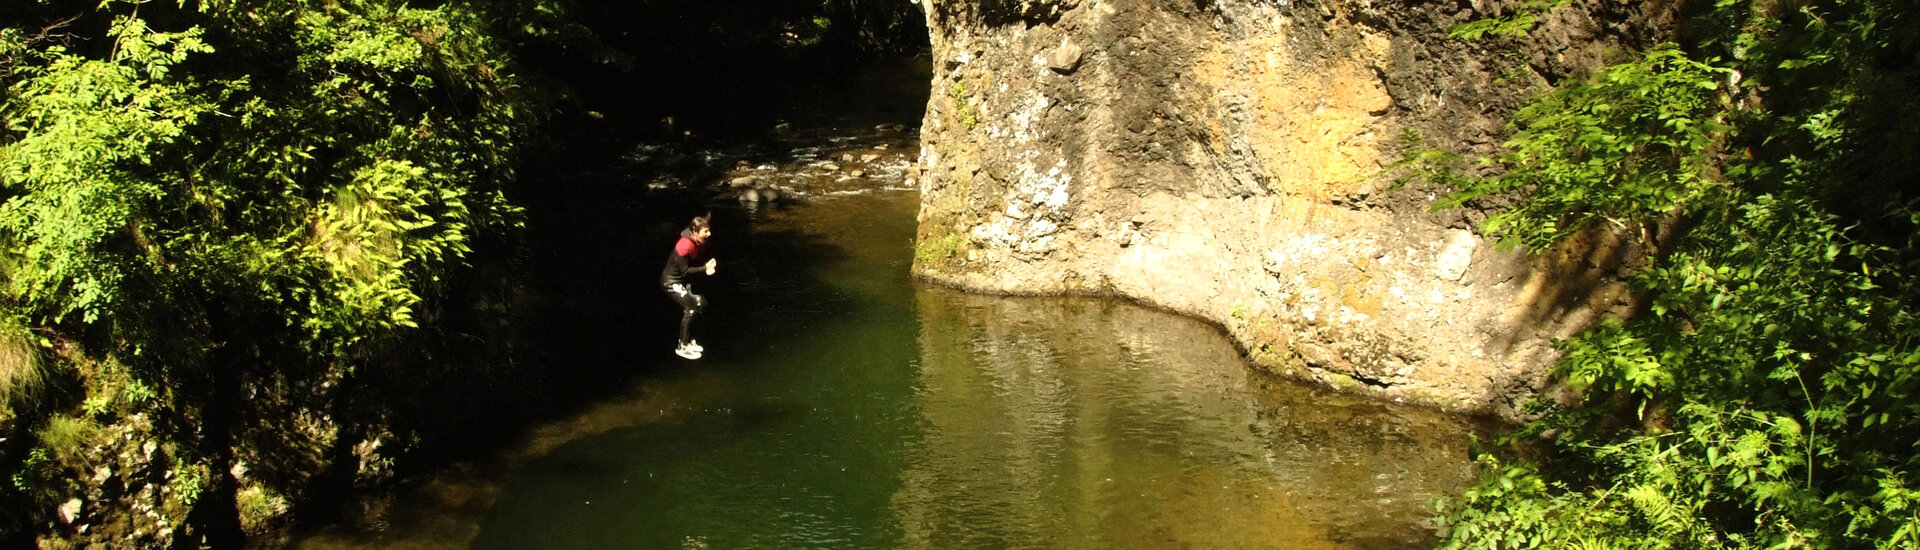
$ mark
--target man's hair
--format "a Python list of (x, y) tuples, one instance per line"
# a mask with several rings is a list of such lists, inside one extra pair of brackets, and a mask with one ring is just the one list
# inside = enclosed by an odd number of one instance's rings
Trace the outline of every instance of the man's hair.
[(709, 219), (712, 214), (703, 214), (692, 219), (687, 229), (692, 232), (697, 232), (702, 229), (709, 227)]

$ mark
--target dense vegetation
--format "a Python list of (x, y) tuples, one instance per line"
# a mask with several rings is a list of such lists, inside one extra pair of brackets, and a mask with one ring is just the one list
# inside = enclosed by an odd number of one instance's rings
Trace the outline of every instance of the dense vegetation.
[(164, 543), (154, 533), (175, 532), (181, 539), (233, 543), (244, 520), (277, 514), (327, 462), (364, 438), (351, 391), (371, 380), (432, 379), (450, 367), (421, 356), (478, 323), (453, 323), (444, 317), (479, 314), (473, 300), (497, 300), (472, 285), (476, 249), (492, 246), (496, 260), (522, 218), (503, 192), (514, 177), (522, 145), (554, 96), (519, 74), (513, 42), (543, 40), (567, 29), (549, 4), (460, 0), (419, 7), (389, 2), (337, 1), (74, 2), (46, 0), (9, 7), (0, 17), (0, 119), (0, 389), (5, 389), (6, 479), (0, 528), (20, 537), (54, 526), (56, 505), (75, 497), (75, 516), (108, 504), (115, 492), (136, 493), (160, 515), (151, 528), (130, 527), (127, 544)]
[(811, 48), (819, 59), (910, 51), (925, 45), (917, 5), (893, 0), (738, 0), (717, 2), (521, 0), (380, 1), (200, 0), (21, 0), (0, 11), (0, 472), (0, 545), (30, 544), (36, 539), (121, 546), (232, 546), (315, 503), (393, 475), (395, 461), (450, 435), (475, 414), (506, 414), (501, 399), (526, 399), (553, 366), (523, 364), (510, 322), (526, 285), (528, 205), (564, 190), (525, 184), (524, 171), (569, 149), (561, 138), (592, 136), (584, 154), (605, 153), (607, 132), (642, 130), (608, 123), (655, 120), (681, 99), (711, 96), (716, 73), (751, 84), (778, 79), (752, 69), (793, 64), (793, 52)]
[[(1518, 193), (1522, 201), (1489, 220), (1484, 229), (1535, 250), (1550, 249), (1581, 230), (1621, 231), (1640, 239), (1647, 266), (1631, 281), (1645, 299), (1637, 315), (1564, 341), (1557, 377), (1585, 391), (1577, 401), (1535, 403), (1539, 418), (1504, 439), (1522, 452), (1483, 455), (1490, 476), (1442, 509), (1450, 548), (1679, 548), (1920, 547), (1920, 402), (1914, 394), (1920, 382), (1920, 280), (1920, 205), (1915, 204), (1920, 150), (1920, 9), (1907, 0), (1722, 0), (1696, 9), (1680, 44), (1658, 47), (1587, 80), (1568, 83), (1520, 111), (1495, 177), (1456, 179), (1455, 203)], [(1525, 31), (1510, 18), (1461, 27), (1463, 35)]]

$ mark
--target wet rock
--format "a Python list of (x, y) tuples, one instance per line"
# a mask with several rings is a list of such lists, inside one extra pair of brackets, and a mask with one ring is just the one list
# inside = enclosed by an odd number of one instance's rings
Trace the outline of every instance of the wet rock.
[(776, 202), (781, 199), (782, 194), (778, 189), (769, 187), (763, 187), (759, 188), (749, 189), (737, 195), (738, 200), (743, 203), (752, 204), (759, 204)]
[(729, 181), (729, 185), (733, 187), (745, 187), (753, 185), (757, 179), (753, 176), (742, 176), (734, 178)]

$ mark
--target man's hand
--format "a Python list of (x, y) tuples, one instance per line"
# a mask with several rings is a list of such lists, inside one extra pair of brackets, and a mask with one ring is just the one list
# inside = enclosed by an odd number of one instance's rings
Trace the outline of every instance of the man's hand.
[(705, 264), (705, 268), (706, 274), (710, 275), (714, 274), (717, 263), (717, 259), (711, 257)]

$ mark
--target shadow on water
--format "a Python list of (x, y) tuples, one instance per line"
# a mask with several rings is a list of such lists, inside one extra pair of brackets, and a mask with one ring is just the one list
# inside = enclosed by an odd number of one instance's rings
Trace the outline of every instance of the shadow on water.
[[(716, 246), (722, 273), (708, 288), (717, 311), (700, 332), (710, 351), (699, 363), (676, 363), (640, 382), (640, 390), (606, 405), (611, 411), (584, 415), (556, 429), (569, 434), (532, 456), (504, 487), (499, 503), (480, 521), (473, 548), (574, 547), (678, 548), (712, 521), (756, 527), (766, 533), (805, 533), (814, 542), (872, 535), (852, 526), (886, 525), (878, 515), (891, 492), (883, 483), (852, 483), (847, 477), (891, 471), (889, 450), (910, 433), (904, 398), (912, 376), (912, 341), (893, 337), (915, 325), (906, 264), (912, 220), (912, 195), (889, 191), (882, 196), (835, 197), (792, 210), (762, 211), (755, 230), (736, 232), (725, 249)], [(720, 537), (718, 548), (771, 543), (766, 539)]]
[[(843, 157), (838, 147), (881, 151), (870, 131), (880, 117), (819, 124), (736, 146), (642, 143), (615, 161), (531, 182), (516, 200), (527, 206), (529, 250), (515, 357), (552, 375), (528, 384), (546, 403), (497, 428), (496, 446), (408, 486), (395, 499), (369, 502), (365, 520), (295, 537), (302, 548), (1415, 548), (1432, 542), (1425, 501), (1466, 483), (1470, 421), (1271, 379), (1252, 370), (1215, 326), (1111, 300), (976, 296), (913, 284), (909, 272), (918, 198), (891, 171), (861, 179), (818, 166)], [(695, 363), (671, 355), (680, 313), (659, 287), (659, 272), (686, 218), (711, 210), (716, 216), (711, 255), (719, 259), (718, 274), (694, 285), (712, 304), (694, 331), (709, 351)], [(826, 191), (796, 202), (745, 203), (702, 189), (740, 176)], [(875, 189), (846, 195), (834, 185)]]
[[(463, 548), (500, 537), (476, 538), (502, 492), (502, 483), (532, 461), (536, 469), (601, 480), (617, 477), (604, 460), (573, 460), (551, 452), (562, 445), (577, 445), (652, 426), (695, 426), (693, 434), (643, 436), (638, 440), (651, 448), (666, 442), (713, 442), (712, 437), (764, 432), (806, 413), (793, 399), (763, 398), (735, 403), (743, 395), (765, 395), (764, 386), (813, 387), (812, 383), (766, 367), (776, 358), (837, 341), (829, 326), (887, 311), (906, 312), (905, 296), (850, 292), (848, 288), (908, 288), (905, 258), (912, 221), (910, 198), (896, 198), (891, 220), (860, 218), (870, 209), (854, 209), (822, 220), (814, 209), (775, 205), (747, 213), (736, 203), (705, 200), (691, 194), (677, 195), (581, 185), (598, 193), (568, 193), (568, 182), (557, 182), (528, 224), (534, 245), (529, 265), (527, 326), (518, 355), (553, 372), (552, 405), (535, 413), (554, 420), (510, 437), (496, 437), (504, 446), (479, 452), (488, 458), (456, 464), (403, 490), (397, 499), (367, 503), (366, 520), (297, 535), (292, 546), (306, 548)], [(715, 218), (714, 238), (708, 251), (721, 262), (717, 274), (694, 285), (711, 302), (706, 314), (695, 323), (694, 333), (709, 349), (698, 363), (678, 358), (671, 351), (678, 331), (679, 311), (659, 287), (659, 274), (682, 223), (678, 218), (710, 210)], [(843, 225), (857, 222), (883, 229), (894, 261), (875, 260), (851, 253), (807, 226), (817, 223)], [(828, 266), (858, 264), (853, 280), (827, 281)], [(782, 219), (800, 229), (755, 229), (755, 220)], [(543, 547), (532, 540), (495, 547)], [(564, 212), (573, 215), (548, 217), (539, 212)], [(911, 319), (903, 312), (889, 322)]]
[[(1464, 419), (1280, 381), (1253, 371), (1215, 326), (1113, 300), (978, 296), (916, 285), (908, 278), (915, 193), (880, 191), (828, 198), (753, 214), (721, 208), (715, 248), (721, 273), (703, 286), (715, 306), (699, 333), (711, 352), (697, 363), (667, 356), (668, 335), (650, 343), (625, 331), (665, 330), (667, 322), (617, 314), (650, 306), (652, 285), (623, 287), (564, 279), (601, 301), (572, 307), (601, 310), (593, 322), (556, 318), (545, 330), (566, 346), (619, 348), (583, 351), (574, 357), (631, 373), (623, 384), (601, 372), (604, 398), (582, 403), (575, 416), (539, 427), (485, 464), (444, 476), (394, 506), (386, 532), (312, 539), (306, 547), (523, 548), (1057, 548), (1416, 548), (1433, 542), (1426, 502), (1467, 482), (1466, 438), (1477, 428)], [(671, 321), (673, 312), (661, 297), (655, 310)], [(648, 268), (646, 257), (618, 260)]]
[[(692, 369), (671, 353), (680, 312), (659, 287), (659, 273), (679, 230), (693, 214), (714, 212), (716, 239), (710, 251), (721, 259), (720, 276), (696, 285), (714, 304), (696, 326), (696, 336), (711, 348), (703, 364), (714, 365), (806, 336), (798, 331), (768, 332), (753, 322), (762, 310), (831, 315), (846, 299), (823, 289), (818, 266), (846, 256), (834, 245), (800, 232), (750, 232), (754, 218), (786, 213), (791, 203), (744, 204), (715, 189), (742, 160), (780, 172), (810, 165), (842, 148), (890, 144), (908, 152), (926, 96), (926, 60), (879, 60), (833, 72), (832, 83), (859, 82), (858, 86), (837, 86), (817, 80), (786, 83), (774, 97), (743, 97), (744, 90), (702, 94), (697, 110), (734, 113), (726, 117), (694, 117), (678, 126), (694, 133), (663, 133), (643, 117), (574, 118), (568, 140), (524, 169), (525, 178), (509, 198), (527, 209), (525, 248), (519, 259), (511, 356), (527, 373), (519, 379), (488, 383), (486, 391), (517, 395), (511, 406), (462, 418), (463, 429), (434, 441), (435, 455), (406, 463), (398, 498), (378, 497), (351, 505), (338, 525), (308, 526), (289, 536), (294, 547), (459, 547), (473, 536), (473, 518), (493, 505), (498, 481), (521, 461), (581, 435), (645, 420), (641, 410), (669, 420), (690, 410), (684, 395), (725, 395), (730, 390), (708, 371)], [(679, 86), (727, 88), (727, 84), (683, 77)], [(614, 93), (601, 108), (631, 105), (631, 99)], [(874, 130), (881, 124), (900, 130), (886, 136)]]

